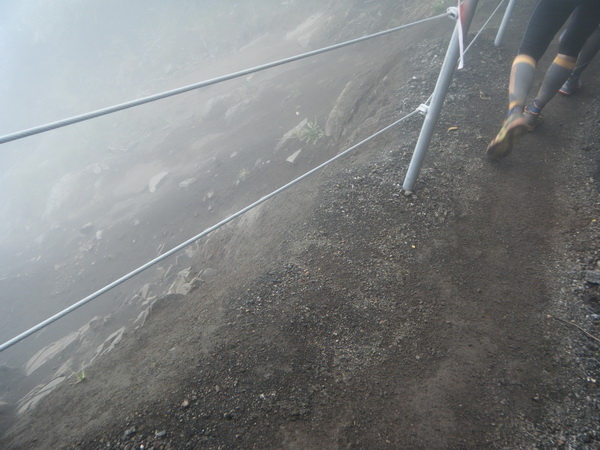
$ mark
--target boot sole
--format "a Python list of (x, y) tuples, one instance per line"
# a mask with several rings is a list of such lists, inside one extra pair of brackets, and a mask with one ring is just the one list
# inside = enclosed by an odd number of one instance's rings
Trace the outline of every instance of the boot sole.
[(501, 131), (487, 148), (486, 153), (489, 158), (495, 159), (507, 157), (512, 151), (514, 144), (523, 136), (528, 133), (529, 129), (528, 125), (526, 124), (524, 120), (517, 120), (506, 129)]

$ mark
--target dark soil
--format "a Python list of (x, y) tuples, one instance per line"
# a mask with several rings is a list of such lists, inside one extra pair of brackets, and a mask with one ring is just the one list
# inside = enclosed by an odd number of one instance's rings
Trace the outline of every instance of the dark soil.
[[(503, 119), (510, 66), (531, 9), (530, 1), (519, 3), (505, 45), (494, 48), (494, 28), (484, 32), (466, 58), (466, 68), (456, 74), (414, 194), (407, 197), (400, 188), (422, 121), (415, 117), (211, 236), (195, 268), (220, 266), (218, 275), (186, 296), (168, 295), (156, 303), (144, 327), (132, 332), (109, 354), (89, 368), (82, 383), (62, 385), (8, 431), (0, 441), (5, 448), (472, 448), (600, 448), (599, 350), (600, 294), (593, 275), (600, 269), (600, 165), (598, 116), (600, 89), (592, 81), (599, 68), (596, 60), (587, 72), (583, 92), (571, 98), (557, 97), (545, 110), (545, 122), (535, 133), (525, 137), (506, 160), (490, 162), (484, 150)], [(410, 59), (391, 58), (361, 78), (338, 141), (324, 141), (330, 154), (345, 148), (413, 110), (432, 90), (448, 40), (430, 37), (409, 45)], [(407, 82), (402, 67), (411, 64), (425, 69)]]

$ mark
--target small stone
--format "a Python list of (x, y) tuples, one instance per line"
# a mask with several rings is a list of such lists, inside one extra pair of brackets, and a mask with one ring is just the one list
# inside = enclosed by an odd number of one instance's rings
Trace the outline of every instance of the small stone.
[(156, 438), (160, 438), (165, 437), (167, 433), (166, 432), (165, 430), (160, 430), (162, 431), (155, 431), (155, 436)]
[(189, 178), (179, 183), (179, 188), (184, 190), (189, 188), (191, 185), (197, 181), (197, 178)]
[(600, 284), (600, 270), (586, 270), (584, 273), (584, 277), (587, 282), (595, 284)]
[(300, 149), (295, 152), (286, 159), (287, 162), (291, 164), (294, 164), (297, 158), (300, 154), (302, 150), (303, 149)]
[(83, 234), (89, 234), (94, 227), (94, 225), (90, 222), (88, 222), (80, 228), (80, 232)]
[(182, 402), (181, 407), (184, 408), (188, 408), (190, 406), (190, 402), (186, 399)]
[(132, 427), (126, 430), (125, 431), (123, 435), (124, 437), (128, 437), (136, 433), (136, 429), (135, 426), (132, 426)]
[(156, 192), (157, 189), (159, 185), (168, 174), (168, 172), (162, 172), (150, 178), (148, 185), (149, 192), (152, 193)]

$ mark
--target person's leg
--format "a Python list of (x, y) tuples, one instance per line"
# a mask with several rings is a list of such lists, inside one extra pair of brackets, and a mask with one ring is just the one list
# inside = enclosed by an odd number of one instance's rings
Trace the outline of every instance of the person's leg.
[(533, 131), (541, 124), (542, 120), (541, 112), (544, 107), (555, 95), (569, 77), (576, 64), (576, 57), (574, 57), (562, 54), (558, 54), (555, 58), (547, 71), (540, 89), (535, 99), (525, 107), (524, 116), (528, 126), (528, 131)]
[(513, 112), (522, 112), (530, 89), (533, 83), (537, 63), (543, 55), (554, 37), (580, 2), (573, 0), (540, 0), (536, 6), (528, 25), (517, 56), (513, 63), (509, 87), (509, 115)]
[(578, 56), (577, 63), (572, 75), (579, 78), (583, 72), (588, 66), (600, 49), (600, 27), (596, 27), (596, 29), (588, 39), (582, 49)]
[(512, 65), (509, 83), (509, 99), (508, 116), (515, 113), (522, 114), (528, 93), (533, 83), (534, 79), (537, 62), (534, 58), (526, 54), (519, 54), (514, 60)]
[(600, 49), (600, 27), (597, 27), (596, 29), (588, 39), (582, 49), (578, 56), (575, 68), (568, 79), (559, 90), (559, 92), (565, 95), (570, 95), (577, 91), (581, 87), (580, 78), (583, 72), (596, 55)]
[(555, 95), (569, 77), (576, 65), (577, 57), (590, 35), (596, 31), (600, 23), (600, 2), (596, 0), (588, 0), (576, 9), (567, 29), (559, 45), (559, 52), (545, 75), (542, 85), (535, 99), (527, 108), (534, 115), (539, 113)]
[(491, 142), (487, 149), (488, 156), (492, 158), (504, 157), (509, 155), (516, 140), (526, 133), (529, 129), (527, 122), (523, 116), (523, 112), (528, 93), (533, 83), (537, 62), (543, 55), (555, 35), (578, 4), (579, 0), (539, 0), (529, 22), (517, 56), (513, 62), (511, 72), (509, 86), (509, 100), (508, 115), (495, 139)]

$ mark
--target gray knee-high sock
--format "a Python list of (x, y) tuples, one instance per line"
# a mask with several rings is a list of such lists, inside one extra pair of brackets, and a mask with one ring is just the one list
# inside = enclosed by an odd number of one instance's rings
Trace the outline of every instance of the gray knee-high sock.
[(527, 98), (528, 93), (533, 83), (536, 66), (536, 62), (532, 57), (522, 54), (516, 57), (512, 66), (509, 87), (509, 114), (512, 112), (522, 112)]
[(555, 95), (569, 77), (576, 63), (574, 58), (558, 54), (546, 73), (541, 87), (531, 106), (527, 107), (534, 113), (539, 113)]

